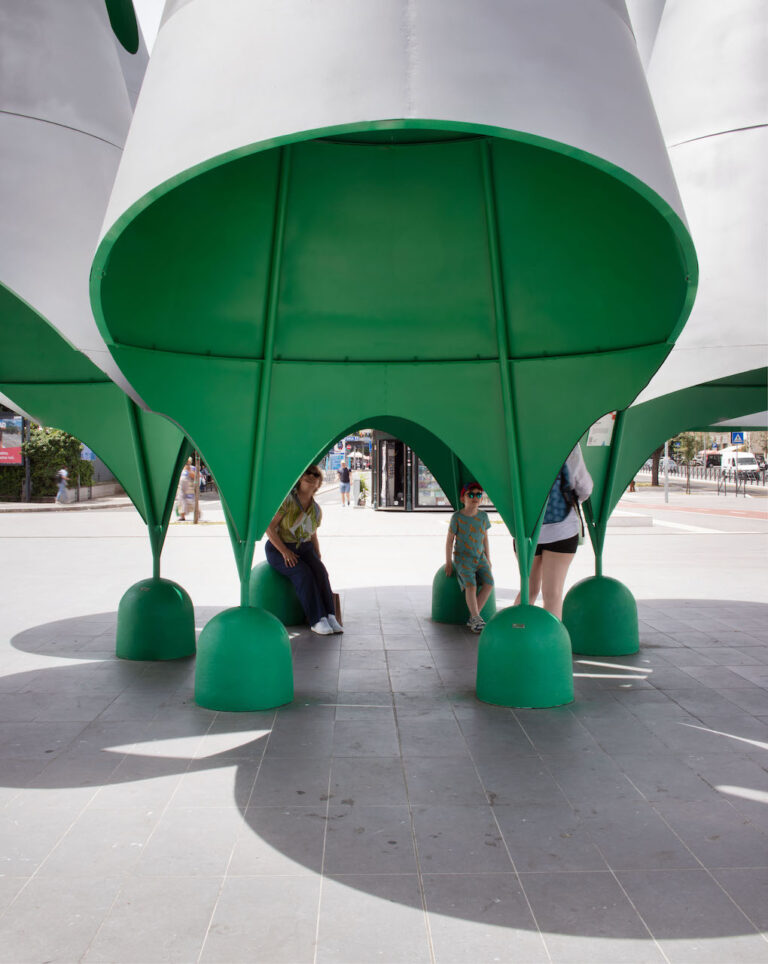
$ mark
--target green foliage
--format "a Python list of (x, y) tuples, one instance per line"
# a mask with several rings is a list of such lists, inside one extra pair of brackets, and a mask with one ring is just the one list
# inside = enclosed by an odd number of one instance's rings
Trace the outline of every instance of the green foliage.
[(701, 448), (697, 435), (693, 432), (684, 432), (677, 435), (672, 442), (678, 443), (674, 448), (681, 461), (686, 463), (690, 463)]
[[(80, 460), (81, 442), (65, 432), (55, 429), (47, 429), (32, 425), (29, 440), (23, 444), (22, 450), (30, 459), (32, 490), (32, 501), (43, 501), (55, 495), (57, 486), (56, 473), (63, 467), (69, 471), (69, 488), (76, 485), (79, 471), (81, 485), (91, 485), (93, 474), (93, 462)], [(5, 466), (0, 469), (0, 501), (13, 502), (21, 501), (24, 478), (24, 466)]]

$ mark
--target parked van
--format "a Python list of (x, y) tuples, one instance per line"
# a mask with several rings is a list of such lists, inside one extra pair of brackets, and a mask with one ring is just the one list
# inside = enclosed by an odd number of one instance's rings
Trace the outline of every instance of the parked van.
[(732, 478), (737, 477), (741, 480), (752, 480), (757, 481), (759, 477), (759, 467), (754, 454), (740, 450), (734, 447), (723, 449), (721, 453), (721, 473)]

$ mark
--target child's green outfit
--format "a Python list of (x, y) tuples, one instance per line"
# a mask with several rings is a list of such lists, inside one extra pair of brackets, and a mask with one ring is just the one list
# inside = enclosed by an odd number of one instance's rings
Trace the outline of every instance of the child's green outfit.
[(490, 529), (490, 521), (485, 511), (479, 510), (475, 516), (466, 516), (460, 511), (454, 512), (450, 520), (450, 530), (455, 536), (453, 551), (453, 563), (460, 586), (463, 590), (469, 585), (481, 583), (494, 585), (490, 564), (484, 550), (483, 542), (486, 531)]

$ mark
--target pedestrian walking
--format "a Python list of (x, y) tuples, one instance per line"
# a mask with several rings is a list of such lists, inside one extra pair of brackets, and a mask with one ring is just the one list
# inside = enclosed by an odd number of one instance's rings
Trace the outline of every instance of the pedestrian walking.
[(339, 485), (341, 497), (341, 502), (342, 506), (349, 506), (350, 502), (350, 471), (346, 461), (342, 460), (341, 465), (338, 471)]
[(67, 484), (68, 480), (68, 470), (63, 466), (56, 474), (57, 484), (57, 493), (55, 499), (55, 503), (59, 505), (67, 504), (68, 500)]

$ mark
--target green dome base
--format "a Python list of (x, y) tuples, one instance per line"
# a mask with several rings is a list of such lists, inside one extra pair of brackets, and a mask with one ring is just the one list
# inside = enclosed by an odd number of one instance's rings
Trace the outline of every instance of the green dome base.
[(539, 708), (556, 706), (572, 702), (574, 697), (570, 639), (564, 625), (546, 610), (529, 605), (504, 608), (487, 625), (480, 637), (478, 653), (476, 694), (479, 700), (496, 705), (520, 708)]
[(193, 656), (196, 650), (195, 639), (194, 611), (191, 599), (182, 587), (170, 580), (150, 578), (139, 582), (129, 588), (122, 597), (118, 609), (116, 644), (116, 654), (119, 658), (134, 660), (169, 660)]
[(306, 623), (306, 617), (293, 585), (289, 579), (279, 573), (266, 561), (256, 565), (251, 571), (249, 583), (249, 603), (251, 607), (265, 609), (287, 626), (302, 625)]
[(572, 587), (564, 599), (563, 608), (563, 622), (571, 637), (573, 654), (596, 656), (622, 656), (634, 654), (639, 651), (639, 633), (637, 607), (634, 597), (627, 587), (616, 579), (603, 576), (593, 576), (579, 582)]
[[(445, 574), (445, 568), (441, 566), (434, 577), (432, 587), (432, 608), (431, 617), (434, 622), (462, 625), (466, 624), (469, 615), (463, 591), (460, 587), (455, 572), (448, 578)], [(492, 619), (496, 613), (495, 588), (491, 593), (482, 610), (481, 614), (486, 621)]]
[(271, 709), (291, 702), (293, 698), (293, 679), (290, 641), (284, 626), (270, 613), (258, 608), (233, 608), (221, 612), (206, 624), (198, 642), (195, 685), (195, 699), (198, 705), (212, 710), (241, 712)]

